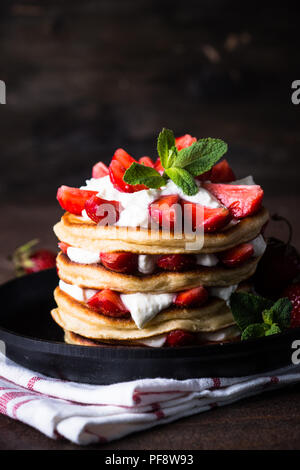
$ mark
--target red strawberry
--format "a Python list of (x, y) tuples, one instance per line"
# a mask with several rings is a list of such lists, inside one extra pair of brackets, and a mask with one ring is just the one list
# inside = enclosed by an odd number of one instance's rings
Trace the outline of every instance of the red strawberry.
[(289, 286), (289, 287), (284, 290), (283, 295), (283, 296), (288, 298), (291, 302), (293, 306), (293, 309), (291, 315), (291, 328), (293, 328), (300, 327), (300, 284), (299, 282)]
[(214, 165), (211, 171), (210, 181), (213, 183), (226, 183), (234, 181), (236, 178), (233, 171), (229, 165), (226, 159), (223, 160), (215, 165)]
[(65, 186), (61, 186), (57, 192), (57, 199), (62, 208), (67, 211), (73, 214), (77, 215), (81, 215), (85, 205), (85, 203), (88, 199), (97, 194), (97, 191), (83, 190), (76, 188)]
[(166, 340), (166, 345), (170, 347), (183, 346), (195, 343), (195, 335), (187, 331), (178, 329), (172, 331), (168, 333)]
[(188, 134), (186, 134), (184, 135), (175, 139), (175, 144), (178, 150), (179, 151), (184, 148), (188, 147), (198, 140), (197, 139)]
[(229, 267), (235, 267), (243, 263), (247, 260), (253, 256), (254, 251), (253, 247), (251, 243), (243, 243), (223, 252), (219, 253), (219, 257), (223, 264)]
[(67, 254), (67, 250), (71, 245), (68, 244), (64, 242), (60, 242), (59, 241), (58, 246), (63, 253), (66, 254)]
[(154, 168), (154, 164), (151, 158), (147, 156), (146, 156), (139, 158), (139, 163), (149, 167)]
[(109, 173), (108, 167), (102, 162), (99, 162), (93, 166), (92, 175), (93, 178), (100, 178), (108, 175)]
[(175, 304), (182, 307), (195, 306), (195, 305), (199, 306), (203, 304), (207, 301), (208, 297), (208, 292), (204, 287), (200, 286), (179, 293), (176, 297), (174, 304)]
[(161, 174), (165, 173), (164, 172), (164, 169), (162, 165), (159, 157), (158, 157), (154, 165), (154, 168)]
[(176, 225), (182, 218), (181, 209), (179, 205), (179, 195), (173, 195), (163, 196), (159, 199), (150, 204), (149, 209), (149, 213), (152, 219), (162, 227), (166, 229), (170, 228), (172, 230)]
[(211, 179), (211, 171), (213, 170), (209, 170), (204, 173), (195, 177), (198, 181), (207, 181)]
[(203, 187), (212, 193), (216, 198), (220, 200), (223, 205), (227, 207), (233, 217), (238, 218), (246, 217), (252, 215), (260, 209), (263, 196), (263, 191), (261, 187), (257, 185), (235, 185), (211, 183), (204, 183)]
[(208, 207), (182, 200), (181, 203), (183, 212), (184, 222), (184, 226), (186, 229), (199, 230), (202, 226), (205, 233), (218, 231), (227, 224), (230, 218), (229, 211), (225, 208), (208, 208)]
[(51, 268), (55, 267), (56, 263), (56, 254), (48, 250), (41, 250), (33, 251), (32, 249), (38, 242), (38, 240), (33, 240), (18, 248), (14, 253), (12, 257), (12, 260), (15, 266), (17, 276), (25, 274), (29, 274)]
[(101, 253), (100, 255), (102, 264), (107, 268), (114, 271), (121, 273), (132, 273), (137, 271), (138, 263), (138, 255), (132, 253), (122, 252), (117, 253)]
[(94, 195), (84, 203), (86, 204), (84, 207), (88, 215), (92, 220), (98, 224), (103, 225), (112, 225), (119, 220), (120, 208), (120, 203), (117, 201), (108, 201), (100, 198)]
[(97, 293), (87, 301), (87, 304), (93, 309), (100, 312), (104, 315), (114, 317), (121, 317), (128, 316), (129, 312), (121, 300), (120, 295), (116, 292), (109, 289), (103, 289)]
[(196, 264), (196, 259), (194, 255), (178, 254), (174, 254), (172, 255), (161, 255), (157, 260), (157, 266), (162, 269), (169, 271), (181, 271), (189, 269), (193, 269)]
[(136, 162), (136, 160), (128, 154), (125, 150), (121, 149), (117, 149), (111, 162), (109, 167), (109, 171), (110, 179), (115, 188), (120, 191), (130, 193), (142, 190), (148, 188), (143, 185), (131, 185), (124, 182), (123, 177), (126, 170), (130, 167), (133, 162)]

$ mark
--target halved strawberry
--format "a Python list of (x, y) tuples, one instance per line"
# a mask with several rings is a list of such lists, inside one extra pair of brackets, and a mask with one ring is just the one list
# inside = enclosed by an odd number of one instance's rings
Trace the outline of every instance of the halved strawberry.
[(170, 347), (183, 346), (191, 344), (196, 342), (196, 338), (194, 334), (184, 330), (177, 329), (172, 331), (168, 333), (165, 344)]
[(204, 183), (203, 187), (213, 194), (216, 198), (220, 200), (223, 205), (228, 208), (231, 214), (234, 218), (243, 218), (252, 215), (260, 209), (264, 193), (261, 187), (257, 185), (235, 185), (211, 183)]
[(154, 168), (154, 164), (151, 158), (147, 156), (146, 156), (139, 158), (139, 163), (149, 167)]
[(57, 195), (57, 199), (62, 208), (67, 211), (73, 214), (77, 215), (81, 215), (85, 205), (85, 202), (93, 196), (97, 194), (97, 191), (83, 190), (76, 188), (65, 186), (64, 185), (58, 188)]
[(156, 170), (161, 174), (165, 173), (164, 172), (164, 169), (161, 163), (160, 157), (158, 157), (154, 165), (155, 170)]
[(163, 196), (149, 205), (149, 213), (152, 219), (162, 227), (166, 229), (170, 228), (172, 230), (176, 225), (182, 217), (182, 213), (181, 208), (179, 205), (179, 196), (175, 194), (176, 195), (171, 195)]
[(209, 170), (207, 171), (202, 174), (195, 177), (198, 181), (207, 181), (211, 180), (211, 171), (213, 170)]
[(102, 162), (101, 161), (99, 162), (93, 166), (92, 175), (93, 178), (100, 178), (108, 175), (109, 173), (108, 167)]
[(219, 257), (222, 263), (229, 267), (235, 267), (243, 263), (247, 260), (252, 257), (254, 252), (253, 245), (250, 243), (243, 243), (223, 252), (219, 253)]
[(212, 183), (226, 183), (234, 181), (236, 179), (235, 175), (233, 171), (229, 165), (226, 159), (223, 160), (212, 167), (211, 172), (210, 178), (209, 178)]
[(133, 162), (136, 162), (136, 160), (128, 154), (125, 150), (121, 149), (117, 149), (111, 162), (109, 167), (109, 171), (110, 179), (115, 188), (120, 191), (130, 193), (142, 190), (148, 188), (143, 185), (131, 185), (124, 182), (123, 177), (126, 170), (130, 167)]
[(102, 221), (101, 225), (112, 225), (119, 220), (120, 210), (120, 203), (117, 201), (109, 201), (102, 199), (95, 195), (88, 199), (85, 203), (85, 209), (87, 214), (92, 220), (98, 224)]
[(182, 307), (195, 306), (195, 305), (199, 306), (205, 303), (208, 299), (208, 292), (203, 286), (199, 286), (179, 293), (176, 297), (174, 304)]
[(179, 151), (184, 148), (188, 147), (198, 140), (197, 139), (188, 134), (186, 134), (184, 135), (175, 139), (175, 144), (178, 150)]
[(161, 255), (157, 260), (157, 266), (162, 269), (169, 271), (181, 271), (194, 268), (196, 264), (196, 259), (194, 255), (178, 254), (171, 255)]
[(121, 273), (132, 273), (137, 271), (138, 265), (138, 255), (132, 253), (122, 252), (117, 253), (101, 253), (100, 256), (102, 264), (107, 268), (113, 271)]
[(97, 293), (87, 301), (87, 304), (93, 309), (107, 316), (116, 317), (121, 317), (128, 316), (129, 312), (121, 300), (120, 295), (116, 292), (109, 289), (103, 289)]
[(229, 211), (225, 208), (208, 208), (208, 207), (182, 200), (181, 203), (183, 209), (184, 225), (188, 229), (190, 228), (194, 231), (199, 230), (203, 226), (204, 233), (210, 232), (214, 232), (219, 230), (227, 224), (230, 218)]
[(68, 244), (64, 242), (60, 242), (59, 241), (58, 246), (63, 253), (66, 254), (67, 254), (67, 250), (71, 245)]

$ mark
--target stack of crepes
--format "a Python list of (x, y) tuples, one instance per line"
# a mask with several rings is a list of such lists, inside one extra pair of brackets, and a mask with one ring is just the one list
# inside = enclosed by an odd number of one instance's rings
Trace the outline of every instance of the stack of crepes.
[[(263, 191), (250, 176), (237, 181), (226, 159), (214, 164), (211, 169), (195, 178), (198, 189), (196, 194), (188, 195), (170, 179), (165, 178), (165, 185), (159, 188), (148, 188), (144, 185), (131, 185), (124, 181), (125, 171), (136, 161), (122, 149), (117, 149), (108, 169), (101, 161), (93, 167), (93, 177), (80, 189), (63, 186), (58, 190), (58, 200), (66, 212), (54, 228), (61, 251), (56, 259), (60, 281), (55, 293), (57, 308), (52, 311), (52, 317), (64, 330), (66, 343), (95, 346), (120, 345), (150, 347), (167, 347), (239, 340), (240, 334), (230, 309), (230, 294), (239, 289), (251, 290), (251, 278), (266, 247), (261, 231), (268, 220), (268, 212), (262, 205)], [(175, 225), (179, 216), (178, 206), (191, 223), (193, 231), (177, 233)], [(148, 157), (142, 157), (138, 163), (157, 170), (161, 176), (164, 171), (159, 158), (155, 163)], [(195, 144), (196, 139), (186, 135), (176, 139), (177, 151)], [(100, 208), (111, 203), (115, 218), (103, 223), (105, 211)], [(201, 231), (195, 230), (197, 210), (201, 213)], [(166, 221), (171, 230), (166, 230)]]

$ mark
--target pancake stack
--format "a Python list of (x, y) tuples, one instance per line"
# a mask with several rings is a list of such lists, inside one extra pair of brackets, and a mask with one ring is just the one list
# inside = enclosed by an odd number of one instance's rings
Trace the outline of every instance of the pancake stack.
[[(54, 293), (57, 306), (52, 312), (53, 319), (64, 330), (66, 343), (93, 346), (121, 346), (166, 347), (238, 340), (239, 333), (229, 306), (230, 294), (239, 289), (252, 289), (249, 280), (254, 273), (265, 247), (261, 231), (268, 219), (268, 211), (259, 204), (249, 215), (234, 219), (230, 217), (219, 230), (205, 231), (203, 243), (197, 242), (198, 233), (188, 233), (178, 237), (171, 231), (167, 237), (162, 227), (152, 230), (146, 226), (121, 226), (117, 223), (102, 225), (91, 218), (86, 201), (90, 198), (103, 196), (102, 187), (112, 186), (115, 196), (105, 200), (118, 200), (122, 203), (125, 193), (119, 190), (105, 165), (100, 163), (100, 175), (94, 170), (93, 177), (82, 189), (62, 187), (58, 198), (63, 208), (68, 209), (54, 228), (61, 250), (57, 257), (57, 265), (60, 282)], [(130, 194), (141, 195), (148, 189), (141, 189)], [(218, 200), (218, 207), (225, 206)]]

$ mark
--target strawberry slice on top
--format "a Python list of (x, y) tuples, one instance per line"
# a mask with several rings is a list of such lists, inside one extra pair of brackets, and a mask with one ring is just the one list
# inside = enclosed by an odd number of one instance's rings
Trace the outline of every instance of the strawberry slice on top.
[(164, 169), (161, 163), (160, 157), (158, 157), (154, 165), (154, 169), (158, 171), (161, 175), (164, 173)]
[(109, 170), (107, 166), (102, 162), (101, 161), (99, 162), (93, 166), (92, 173), (92, 177), (95, 178), (100, 178), (108, 175), (109, 174)]
[(116, 223), (119, 219), (120, 213), (120, 203), (117, 201), (111, 201), (105, 200), (95, 195), (94, 194), (91, 198), (86, 201), (84, 207), (89, 218), (98, 224), (103, 225), (112, 225)]
[(228, 183), (234, 181), (236, 178), (234, 173), (227, 161), (226, 159), (225, 159), (220, 162), (214, 165), (211, 170), (210, 178), (206, 178), (209, 179), (213, 183)]
[(219, 253), (219, 258), (223, 264), (229, 267), (234, 267), (238, 266), (242, 264), (253, 256), (254, 250), (252, 243), (243, 243), (223, 252)]
[(114, 187), (118, 190), (122, 192), (132, 193), (138, 191), (145, 189), (149, 189), (144, 185), (131, 185), (127, 183), (122, 179), (126, 171), (136, 160), (132, 157), (123, 149), (119, 148), (116, 151), (109, 166), (109, 173), (110, 179)]
[(179, 205), (179, 196), (175, 194), (176, 195), (171, 195), (163, 196), (149, 205), (149, 213), (152, 219), (162, 227), (166, 229), (174, 229), (174, 228), (181, 218), (181, 209)]
[(187, 230), (190, 229), (193, 231), (201, 230), (202, 226), (205, 233), (214, 232), (221, 229), (228, 223), (230, 219), (230, 215), (228, 209), (224, 208), (211, 208), (197, 204), (182, 200), (181, 203), (183, 212), (184, 222), (184, 226)]
[(85, 207), (85, 202), (93, 196), (97, 194), (97, 191), (83, 190), (76, 188), (65, 186), (64, 185), (58, 188), (57, 195), (57, 199), (62, 208), (67, 211), (75, 215), (81, 215), (81, 214)]
[(234, 218), (243, 218), (255, 214), (260, 208), (262, 203), (263, 195), (264, 194), (262, 188), (258, 185), (236, 185), (212, 183), (204, 183), (203, 187), (213, 194), (230, 212)]
[(197, 141), (197, 138), (190, 136), (192, 135), (186, 134), (185, 135), (175, 138), (175, 144), (178, 150), (179, 151), (183, 149), (188, 147)]
[(144, 156), (139, 159), (139, 163), (149, 167), (154, 168), (154, 164), (151, 158), (147, 156)]

